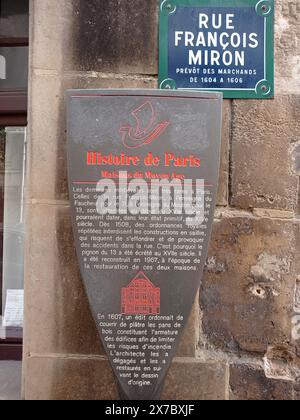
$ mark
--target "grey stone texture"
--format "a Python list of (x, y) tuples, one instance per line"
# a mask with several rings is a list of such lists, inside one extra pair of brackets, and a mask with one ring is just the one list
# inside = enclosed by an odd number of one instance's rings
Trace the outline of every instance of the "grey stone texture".
[(217, 204), (221, 206), (227, 206), (229, 198), (229, 151), (230, 147), (231, 125), (231, 120), (232, 100), (224, 100), (223, 107), (223, 115), (222, 134), (221, 153), (220, 166), (219, 185), (217, 199)]
[(78, 268), (71, 224), (70, 211), (69, 206), (42, 204), (32, 204), (27, 206), (27, 211), (31, 216), (28, 228), (28, 237), (33, 238), (28, 246), (27, 263), (27, 275), (31, 280), (27, 285), (26, 296), (27, 302), (35, 302), (26, 308), (26, 314), (27, 326), (25, 346), (27, 353), (34, 354), (69, 354), (102, 355), (103, 351), (99, 343), (95, 326), (91, 315)]
[(269, 379), (265, 376), (264, 372), (261, 368), (249, 365), (232, 365), (230, 368), (230, 399), (234, 401), (243, 400), (251, 401), (262, 400), (266, 401), (275, 400), (293, 400), (294, 391), (292, 383), (288, 381)]
[(73, 21), (74, 34), (73, 63), (72, 70), (87, 71), (105, 71), (117, 73), (152, 74), (157, 74), (157, 51), (158, 33), (157, 29), (158, 17), (157, 0), (121, 0), (108, 0), (104, 1), (92, 0), (87, 1), (79, 0), (74, 2)]
[(25, 383), (24, 387), (26, 400), (114, 400), (118, 398), (118, 395), (112, 371), (107, 361), (104, 357), (100, 358), (70, 356), (66, 357), (61, 356), (53, 357), (46, 355), (42, 357), (32, 357), (28, 358), (24, 377)]
[(226, 364), (218, 362), (212, 363), (205, 363), (195, 360), (190, 360), (184, 359), (180, 361), (176, 359), (173, 364), (167, 377), (166, 382), (162, 396), (162, 399), (167, 400), (173, 400), (177, 401), (184, 400), (226, 400), (228, 385), (227, 380), (228, 376)]
[(33, 51), (33, 64), (36, 69), (63, 71), (92, 72), (103, 72), (128, 74), (157, 75), (157, 48), (158, 32), (157, 28), (158, 18), (157, 0), (108, 0), (104, 1), (92, 0), (64, 0), (56, 3), (50, 0), (32, 0), (32, 34), (35, 44)]
[[(196, 399), (205, 400), (291, 400), (300, 398), (299, 385), (295, 379), (299, 377), (300, 341), (292, 333), (296, 304), (296, 284), (300, 277), (300, 235), (299, 164), (300, 126), (300, 6), (298, 0), (276, 0), (276, 100), (261, 101), (247, 100), (224, 101), (220, 179), (216, 217), (207, 266), (185, 335), (169, 373), (162, 397), (172, 400)], [(67, 186), (65, 88), (157, 88), (157, 43), (158, 25), (156, 0), (59, 0), (31, 0), (31, 26), (28, 157), (26, 195), (26, 213), (27, 233), (25, 267), (25, 288), (26, 292), (23, 397), (29, 400), (64, 400), (119, 399), (112, 373), (99, 342), (80, 278), (71, 228)]]
[[(27, 373), (25, 377), (25, 400), (118, 400), (118, 394), (112, 371), (107, 360), (103, 357), (53, 357), (46, 356), (44, 357), (30, 357), (27, 362)], [(221, 363), (202, 363), (193, 359), (175, 359), (167, 377), (164, 392), (162, 398), (168, 400), (186, 400), (190, 399), (199, 400), (225, 400), (227, 391), (227, 367)], [(200, 382), (198, 377), (203, 378)], [(46, 375), (47, 380), (43, 379)]]

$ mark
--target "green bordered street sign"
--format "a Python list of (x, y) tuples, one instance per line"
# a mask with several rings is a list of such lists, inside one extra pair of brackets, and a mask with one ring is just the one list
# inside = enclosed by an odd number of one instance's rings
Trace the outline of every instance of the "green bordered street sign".
[(241, 98), (268, 99), (274, 97), (274, 0), (160, 0), (160, 42), (159, 85), (161, 89), (221, 91), (225, 98)]

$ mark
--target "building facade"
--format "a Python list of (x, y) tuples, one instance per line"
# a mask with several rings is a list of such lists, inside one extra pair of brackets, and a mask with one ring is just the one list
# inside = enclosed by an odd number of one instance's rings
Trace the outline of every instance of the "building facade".
[[(158, 1), (152, 0), (31, 0), (29, 6), (29, 27), (26, 23), (27, 12), (23, 1), (1, 0), (0, 36), (0, 171), (1, 277), (2, 338), (0, 342), (1, 359), (17, 359), (20, 352), (23, 321), (9, 308), (7, 300), (21, 311), (23, 286), (25, 290), (25, 310), (23, 340), (23, 377), (22, 391), (24, 399), (117, 399), (118, 395), (111, 369), (99, 341), (80, 276), (72, 233), (67, 184), (65, 90), (71, 88), (156, 88), (158, 68)], [(164, 399), (233, 399), (299, 399), (300, 347), (300, 207), (299, 194), (300, 160), (300, 6), (299, 0), (276, 0), (275, 52), (276, 68), (276, 91), (274, 100), (224, 100), (221, 167), (218, 200), (213, 235), (206, 269), (184, 338), (168, 375), (163, 395)], [(12, 53), (12, 66), (20, 70), (11, 84), (6, 86), (7, 60)], [(19, 74), (26, 66), (15, 65), (17, 59), (26, 64), (26, 50), (29, 42), (29, 61), (28, 112), (26, 85), (27, 74)], [(17, 9), (5, 12), (5, 6), (16, 5)], [(10, 25), (11, 17), (15, 16), (14, 25)]]

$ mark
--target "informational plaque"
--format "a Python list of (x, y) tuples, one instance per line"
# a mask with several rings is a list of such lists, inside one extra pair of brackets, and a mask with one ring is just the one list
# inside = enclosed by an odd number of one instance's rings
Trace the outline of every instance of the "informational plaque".
[(160, 43), (159, 84), (161, 89), (176, 89), (222, 91), (225, 98), (245, 98), (268, 99), (274, 97), (274, 0), (160, 0)]
[(68, 147), (69, 187), (75, 240), (81, 272), (97, 328), (116, 377), (122, 399), (137, 400), (159, 399), (166, 374), (178, 347), (179, 341), (190, 314), (205, 264), (214, 214), (218, 177), (221, 122), (221, 94), (195, 92), (120, 90), (68, 91)]

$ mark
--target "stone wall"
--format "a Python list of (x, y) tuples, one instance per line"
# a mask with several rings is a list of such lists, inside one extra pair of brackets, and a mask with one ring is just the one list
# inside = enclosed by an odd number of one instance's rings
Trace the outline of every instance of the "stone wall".
[[(300, 387), (296, 382), (300, 375), (300, 280), (300, 203), (299, 196), (300, 158), (300, 6), (299, 0), (276, 0), (276, 99), (268, 101), (240, 100), (224, 101), (223, 139), (219, 194), (213, 235), (207, 267), (185, 336), (167, 379), (163, 399), (300, 399)], [(157, 0), (31, 0), (30, 92), (27, 197), (26, 305), (23, 391), (25, 399), (115, 399), (117, 394), (111, 371), (98, 340), (80, 278), (71, 230), (66, 171), (66, 124), (64, 91), (68, 88), (157, 88), (157, 33), (158, 19)]]

